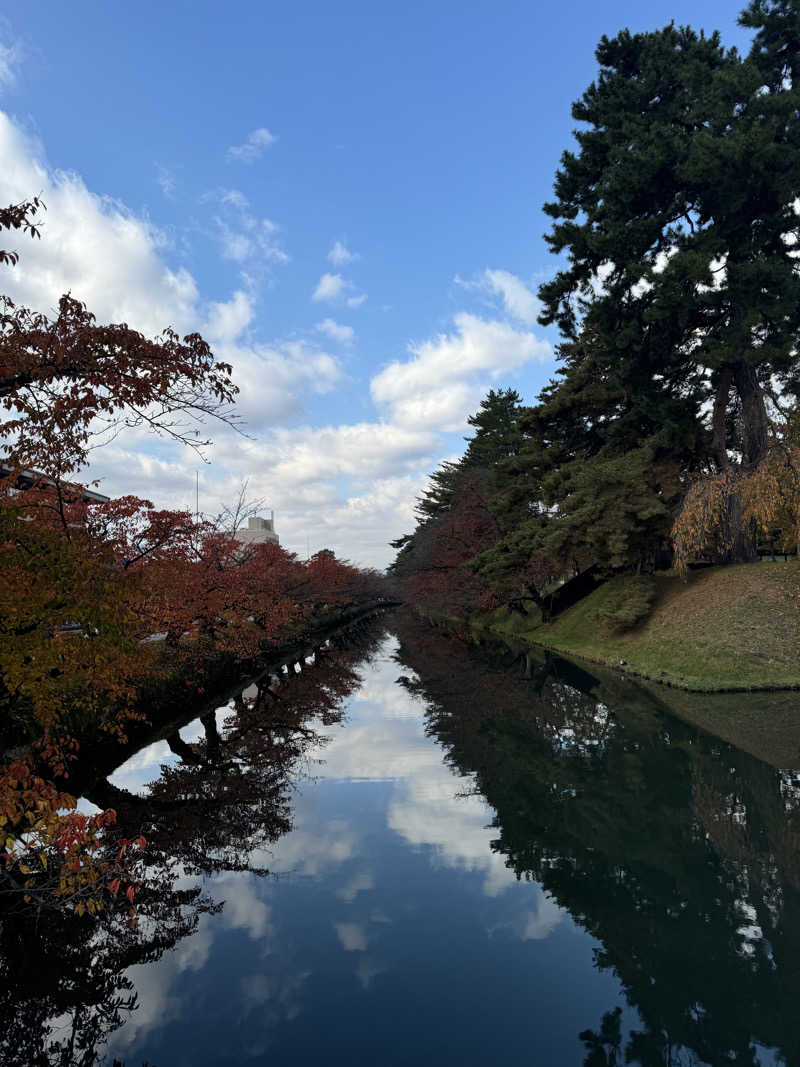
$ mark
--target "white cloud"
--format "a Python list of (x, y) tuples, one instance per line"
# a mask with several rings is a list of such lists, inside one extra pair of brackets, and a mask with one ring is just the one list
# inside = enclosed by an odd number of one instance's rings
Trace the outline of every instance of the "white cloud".
[(375, 885), (374, 879), (371, 873), (367, 872), (363, 872), (352, 877), (347, 884), (336, 892), (336, 896), (348, 903), (352, 903), (360, 892), (365, 892), (374, 889)]
[(343, 242), (337, 240), (328, 253), (327, 259), (335, 266), (343, 266), (360, 258), (359, 254), (349, 250)]
[(607, 295), (606, 283), (616, 267), (612, 261), (603, 261), (588, 281), (588, 289), (597, 296)]
[[(343, 379), (338, 359), (308, 342), (298, 340), (278, 341), (268, 344), (246, 344), (224, 340), (215, 344), (214, 349), (217, 356), (231, 363), (235, 368), (235, 379), (240, 388), (236, 406), (237, 414), (245, 420), (247, 431), (251, 433), (269, 426), (275, 426), (304, 412), (303, 398), (305, 394), (323, 395), (330, 392)], [(235, 305), (218, 314), (218, 318), (231, 328), (235, 328), (242, 313)], [(241, 449), (241, 441), (236, 441), (235, 446)]]
[(564, 912), (551, 897), (542, 893), (538, 899), (536, 909), (527, 914), (525, 923), (521, 933), (522, 940), (542, 940), (549, 936), (550, 932), (560, 923), (564, 916)]
[(506, 312), (510, 315), (528, 325), (532, 325), (536, 320), (538, 312), (538, 301), (528, 287), (516, 275), (504, 270), (491, 270), (487, 269), (484, 273), (485, 282), (492, 291), (502, 296)]
[(355, 972), (363, 989), (368, 990), (373, 980), (373, 979), (386, 971), (386, 967), (370, 960), (365, 956), (361, 956)]
[(552, 357), (549, 342), (537, 339), (533, 333), (517, 330), (505, 322), (483, 319), (463, 311), (454, 317), (455, 331), (409, 347), (411, 360), (393, 362), (371, 380), (371, 393), (376, 404), (390, 412), (394, 420), (413, 427), (433, 426), (454, 431), (462, 428), (475, 400), (484, 393), (487, 385), (501, 374), (517, 369), (529, 362), (544, 362)]
[(334, 319), (327, 318), (316, 324), (316, 329), (331, 338), (345, 344), (352, 344), (355, 337), (355, 332), (352, 326), (337, 323)]
[(4, 114), (0, 112), (0, 155), (3, 159), (0, 187), (1, 203), (11, 203), (40, 194), (46, 205), (41, 241), (15, 234), (11, 246), (22, 254), (18, 265), (2, 274), (4, 290), (13, 300), (41, 311), (51, 311), (65, 291), (86, 302), (100, 321), (123, 321), (148, 334), (157, 334), (168, 324), (185, 333), (197, 326), (199, 298), (195, 281), (185, 268), (170, 269), (161, 256), (167, 240), (148, 220), (136, 216), (117, 201), (91, 193), (77, 174), (48, 170), (41, 145), (27, 135)]
[(223, 257), (239, 263), (254, 259), (270, 265), (288, 263), (291, 259), (281, 245), (278, 235), (280, 227), (270, 218), (258, 218), (252, 211), (247, 197), (238, 189), (221, 189), (215, 195), (223, 209), (223, 215), (213, 217), (219, 235)]
[(336, 299), (341, 295), (345, 288), (346, 283), (342, 276), (338, 274), (324, 273), (320, 279), (316, 287), (312, 296), (312, 300), (317, 301), (332, 301)]
[(251, 164), (259, 159), (267, 148), (274, 144), (277, 139), (268, 129), (262, 127), (252, 130), (242, 145), (228, 147), (227, 156), (228, 161), (238, 162), (246, 164)]
[(223, 257), (241, 263), (248, 259), (252, 253), (252, 243), (246, 234), (233, 232), (220, 221), (220, 234)]
[(258, 257), (268, 264), (285, 264), (290, 261), (290, 257), (274, 237), (278, 227), (269, 219), (258, 220), (254, 226), (239, 230), (234, 229), (222, 219), (216, 218), (216, 222), (220, 236), (223, 257), (241, 263)]
[(23, 59), (23, 49), (19, 41), (12, 44), (0, 43), (0, 87), (9, 87), (15, 84), (17, 71)]
[(242, 1030), (238, 1057), (234, 1056), (237, 1062), (254, 1061), (263, 1062), (272, 1043), (269, 1031), (283, 1022), (294, 1020), (301, 1013), (303, 1006), (303, 987), (312, 971), (293, 971), (291, 965), (284, 962), (276, 966), (274, 963), (271, 975), (253, 974), (241, 978), (241, 998), (248, 1023)]
[(333, 303), (343, 300), (347, 307), (355, 309), (361, 306), (368, 296), (364, 293), (355, 291), (355, 285), (338, 273), (325, 272), (321, 277), (312, 295), (312, 300), (316, 302), (324, 302)]
[(231, 189), (224, 189), (220, 190), (219, 196), (221, 203), (232, 206), (243, 211), (249, 209), (249, 202), (246, 196), (238, 189), (233, 188)]
[(221, 923), (227, 928), (244, 930), (252, 940), (264, 940), (272, 931), (270, 921), (270, 909), (257, 892), (261, 885), (256, 876), (244, 878), (239, 874), (225, 874), (214, 883), (220, 888), (220, 896), (225, 902)]
[[(297, 828), (279, 839), (264, 858), (264, 863), (274, 873), (309, 878), (318, 878), (321, 874), (350, 860), (358, 851), (358, 836), (346, 821), (333, 819), (315, 823), (307, 828), (303, 826), (303, 813), (302, 806), (295, 804), (295, 824)], [(254, 856), (254, 862), (259, 862), (257, 852)]]
[(487, 269), (475, 280), (465, 280), (457, 275), (455, 279), (456, 284), (467, 290), (477, 291), (494, 297), (501, 296), (506, 314), (527, 325), (535, 324), (539, 306), (537, 298), (527, 285), (518, 277), (509, 271), (498, 269)]
[(209, 307), (204, 333), (210, 342), (230, 343), (236, 340), (252, 321), (254, 312), (252, 298), (246, 293), (240, 290), (234, 293), (233, 297), (228, 302), (212, 302)]
[(325, 476), (335, 478), (345, 475), (381, 475), (404, 468), (412, 470), (436, 448), (437, 440), (435, 433), (407, 429), (401, 426), (384, 423), (363, 422), (355, 424), (293, 430), (278, 428), (269, 447), (275, 449), (276, 461), (273, 466), (273, 474), (294, 484), (313, 481)]

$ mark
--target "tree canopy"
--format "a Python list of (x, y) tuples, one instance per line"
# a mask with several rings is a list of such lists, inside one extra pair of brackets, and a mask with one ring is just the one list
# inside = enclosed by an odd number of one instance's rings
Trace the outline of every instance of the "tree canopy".
[[(0, 740), (23, 754), (0, 769), (0, 895), (34, 905), (94, 912), (136, 895), (128, 866), (133, 849), (109, 855), (105, 842), (117, 815), (112, 809), (89, 818), (76, 812), (76, 799), (64, 790), (81, 743), (106, 737), (118, 741), (150, 711), (143, 693), (180, 684), (195, 693), (203, 689), (207, 674), (225, 664), (252, 670), (270, 650), (327, 614), (378, 595), (377, 575), (359, 571), (329, 551), (303, 563), (277, 544), (241, 544), (225, 511), (215, 519), (159, 507), (137, 496), (103, 499), (77, 483), (93, 449), (126, 426), (142, 426), (198, 450), (204, 445), (196, 429), (212, 418), (234, 422), (230, 407), (237, 393), (230, 365), (219, 361), (199, 333), (180, 337), (171, 329), (151, 340), (124, 324), (99, 325), (83, 303), (65, 294), (53, 319), (0, 298), (0, 521)], [(38, 236), (38, 199), (0, 210), (0, 227)], [(15, 267), (17, 252), (0, 252), (0, 263)]]
[[(418, 505), (419, 532), (451, 510), (472, 458), (489, 471), (489, 506), (498, 536), (472, 560), (471, 569), (502, 599), (526, 568), (566, 578), (587, 568), (649, 570), (669, 560), (675, 538), (679, 565), (699, 556), (723, 561), (753, 559), (758, 538), (780, 526), (784, 547), (797, 545), (800, 519), (796, 448), (800, 369), (800, 69), (800, 3), (796, 0), (752, 0), (739, 22), (755, 32), (747, 53), (725, 47), (720, 37), (673, 24), (655, 31), (603, 37), (597, 47), (598, 75), (573, 106), (576, 147), (564, 152), (546, 211), (553, 223), (545, 239), (560, 262), (555, 275), (540, 287), (541, 323), (561, 330), (557, 373), (532, 406), (505, 411), (513, 427), (513, 445), (491, 414), (497, 395), (487, 397), (477, 433), (460, 461), (442, 464)], [(412, 563), (413, 539), (401, 539), (398, 566)]]

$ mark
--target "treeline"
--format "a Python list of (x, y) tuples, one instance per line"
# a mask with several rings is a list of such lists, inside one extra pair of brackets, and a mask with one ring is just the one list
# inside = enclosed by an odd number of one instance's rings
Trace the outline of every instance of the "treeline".
[[(108, 500), (79, 483), (92, 451), (125, 428), (142, 427), (199, 450), (203, 447), (196, 428), (211, 420), (235, 423), (233, 368), (217, 360), (198, 333), (181, 338), (171, 330), (151, 341), (124, 324), (99, 325), (81, 302), (65, 295), (52, 318), (0, 300), (0, 537), (0, 743), (17, 755), (0, 763), (0, 896), (41, 908), (54, 906), (93, 911), (136, 895), (129, 871), (145, 841), (120, 841), (109, 855), (108, 834), (117, 817), (112, 810), (84, 818), (65, 789), (81, 738), (124, 737), (132, 721), (148, 716), (140, 694), (183, 680), (187, 699), (202, 693), (209, 661), (253, 671), (281, 644), (351, 606), (376, 600), (383, 591), (382, 576), (355, 568), (326, 550), (303, 562), (276, 544), (242, 544), (234, 533), (247, 514), (245, 501), (211, 521), (184, 511), (158, 509), (150, 500), (129, 496)], [(34, 200), (0, 210), (0, 228), (38, 236), (41, 202)], [(15, 266), (18, 252), (0, 251), (0, 263)]]
[(695, 559), (723, 562), (754, 560), (759, 539), (768, 537), (786, 552), (800, 546), (800, 359), (797, 342), (800, 325), (800, 3), (796, 0), (752, 0), (739, 22), (755, 32), (747, 55), (723, 47), (720, 37), (670, 25), (659, 31), (603, 37), (597, 50), (599, 75), (573, 107), (578, 148), (564, 153), (555, 181), (555, 198), (543, 208), (554, 222), (546, 239), (563, 266), (539, 291), (541, 323), (559, 327), (558, 372), (531, 407), (511, 391), (491, 392), (471, 423), (477, 431), (461, 461), (442, 465), (419, 502), (417, 529), (399, 542), (394, 572), (408, 579), (421, 601), (454, 611), (506, 604), (526, 612), (554, 582), (589, 570), (646, 572), (673, 562), (683, 570)]

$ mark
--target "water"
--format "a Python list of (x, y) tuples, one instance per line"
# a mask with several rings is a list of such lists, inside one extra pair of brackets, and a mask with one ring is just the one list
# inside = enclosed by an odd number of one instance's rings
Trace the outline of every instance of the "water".
[[(145, 825), (155, 891), (141, 900), (139, 928), (56, 926), (27, 934), (0, 1009), (8, 1063), (95, 1063), (100, 1058), (163, 1067), (248, 1063), (641, 1064), (800, 1063), (800, 779), (791, 768), (777, 768), (663, 713), (643, 690), (568, 667), (468, 647), (436, 631), (402, 620), (391, 633), (336, 650), (279, 686), (280, 702), (254, 689), (230, 706), (143, 750), (88, 793), (101, 806), (113, 799), (123, 825)], [(11, 957), (10, 935), (3, 929), (3, 949)]]

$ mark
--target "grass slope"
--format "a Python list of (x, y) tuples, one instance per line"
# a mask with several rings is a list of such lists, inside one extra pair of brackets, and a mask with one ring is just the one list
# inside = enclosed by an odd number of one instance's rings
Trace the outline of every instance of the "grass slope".
[(712, 568), (691, 573), (686, 581), (672, 574), (657, 575), (656, 599), (646, 620), (628, 631), (614, 629), (602, 620), (603, 610), (619, 594), (618, 579), (611, 580), (549, 624), (500, 611), (480, 622), (497, 633), (516, 636), (559, 652), (571, 653), (657, 681), (696, 691), (800, 687), (800, 560), (786, 563), (762, 563)]

